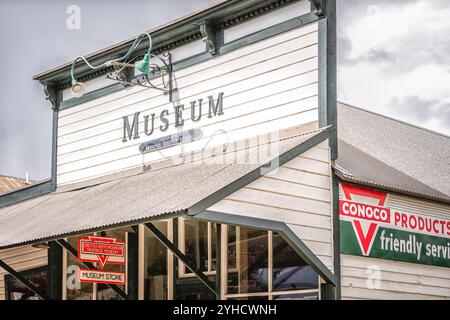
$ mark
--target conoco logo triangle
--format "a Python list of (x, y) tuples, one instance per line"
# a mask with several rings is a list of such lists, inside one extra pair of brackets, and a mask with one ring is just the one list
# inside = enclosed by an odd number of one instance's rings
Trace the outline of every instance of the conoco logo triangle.
[(360, 247), (362, 250), (363, 254), (367, 256), (368, 255), (370, 254), (370, 250), (374, 241), (376, 232), (378, 229), (378, 224), (376, 223), (370, 222), (366, 232), (366, 234), (363, 230), (361, 222), (358, 220), (353, 220), (353, 225)]
[[(362, 252), (365, 256), (369, 256), (378, 228), (378, 223), (371, 221), (361, 221), (357, 219), (353, 219), (352, 223), (360, 248)], [(387, 194), (383, 192), (347, 185), (342, 185), (345, 196), (347, 200), (353, 200), (351, 195), (358, 195), (372, 198), (378, 200), (378, 205), (383, 206), (385, 202)]]

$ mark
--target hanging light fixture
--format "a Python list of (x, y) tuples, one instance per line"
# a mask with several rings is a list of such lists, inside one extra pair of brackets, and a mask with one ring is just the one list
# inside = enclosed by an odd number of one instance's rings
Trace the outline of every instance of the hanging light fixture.
[(85, 84), (74, 79), (73, 78), (72, 83), (71, 92), (72, 96), (77, 98), (83, 96), (86, 88)]
[[(82, 60), (91, 70), (95, 70), (101, 68), (108, 67), (112, 65), (134, 66), (142, 73), (146, 75), (150, 72), (150, 64), (152, 44), (152, 40), (151, 36), (147, 33), (142, 33), (137, 37), (128, 51), (125, 55), (119, 58), (110, 60), (97, 66), (94, 66), (87, 61), (87, 59), (82, 56), (77, 57), (72, 64), (71, 69), (71, 93), (73, 97), (77, 98), (82, 97), (86, 90), (86, 87), (84, 83), (76, 79), (74, 73), (75, 65), (78, 61)], [(122, 62), (126, 61), (137, 48), (141, 42), (146, 36), (149, 41), (148, 49), (142, 60), (138, 61), (133, 65), (128, 64)]]

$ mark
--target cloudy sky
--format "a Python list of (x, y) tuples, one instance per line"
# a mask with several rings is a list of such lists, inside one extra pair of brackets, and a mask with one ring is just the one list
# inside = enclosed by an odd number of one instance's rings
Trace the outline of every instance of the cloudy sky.
[[(97, 50), (210, 4), (212, 0), (132, 0), (128, 1), (114, 0), (105, 1), (45, 0), (28, 1), (24, 0), (1, 0), (0, 5), (0, 59), (3, 63), (0, 92), (0, 174), (23, 177), (28, 170), (31, 179), (39, 180), (50, 177), (51, 136), (51, 114), (49, 102), (45, 101), (41, 86), (30, 79), (34, 74), (68, 61), (79, 55)], [(338, 97), (342, 101), (450, 135), (450, 42), (447, 37), (450, 32), (450, 0), (338, 0)], [(76, 4), (81, 10), (81, 21), (80, 30), (67, 28), (68, 8)]]

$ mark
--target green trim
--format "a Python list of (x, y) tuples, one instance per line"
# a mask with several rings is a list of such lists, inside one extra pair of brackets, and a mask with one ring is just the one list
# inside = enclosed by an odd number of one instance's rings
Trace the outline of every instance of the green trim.
[[(177, 46), (186, 44), (201, 37), (199, 23), (204, 20), (215, 21), (219, 26), (224, 27), (235, 25), (252, 19), (300, 0), (231, 0), (226, 2), (215, 5), (201, 12), (196, 13), (183, 19), (170, 24), (167, 24), (158, 29), (150, 30), (153, 42), (154, 53), (170, 50)], [(99, 65), (115, 57), (123, 56), (135, 39), (130, 39), (117, 45), (101, 50), (94, 54), (86, 55), (86, 57), (93, 65)], [(43, 82), (68, 82), (70, 71), (71, 63), (67, 63), (62, 66), (36, 75), (33, 79)], [(87, 66), (79, 65), (75, 70), (75, 75), (82, 75), (89, 71)], [(145, 44), (141, 44), (136, 51), (139, 52), (144, 52), (145, 48)]]
[(54, 191), (52, 180), (48, 180), (22, 189), (18, 189), (0, 196), (0, 208), (1, 208), (21, 202), (27, 200), (40, 196), (47, 194)]
[(56, 163), (57, 145), (58, 109), (61, 99), (61, 92), (57, 92), (55, 86), (52, 84), (45, 84), (44, 89), (47, 99), (51, 102), (53, 114), (52, 117), (52, 140), (51, 175), (51, 179), (46, 180), (35, 184), (8, 192), (4, 194), (0, 195), (0, 208), (4, 207), (24, 201), (56, 191)]
[(56, 190), (57, 182), (57, 154), (58, 132), (58, 117), (59, 119), (58, 109), (54, 109), (56, 110), (53, 110), (52, 129), (52, 147), (51, 168), (51, 190), (52, 192)]
[(138, 274), (139, 272), (139, 227), (133, 226), (132, 228), (135, 232), (127, 232), (127, 273), (126, 271), (127, 282), (126, 286), (127, 290), (127, 300), (138, 300), (139, 284), (139, 278)]
[(160, 231), (156, 226), (150, 222), (145, 224), (145, 225), (165, 247), (173, 253), (173, 255), (177, 257), (189, 270), (193, 272), (206, 287), (215, 295), (219, 292), (220, 288), (217, 288), (217, 292), (214, 285), (202, 271), (196, 267), (195, 262), (189, 257), (184, 254)]
[[(93, 91), (86, 94), (79, 98), (71, 98), (67, 100), (61, 102), (59, 110), (63, 110), (104, 96), (117, 92), (129, 87), (131, 85), (124, 85), (120, 83), (116, 83)], [(173, 64), (173, 72), (205, 61), (212, 58), (210, 54), (205, 51), (205, 52), (197, 54), (191, 57), (183, 59), (174, 63)], [(136, 79), (131, 79), (130, 82), (136, 84), (137, 84)]]
[(326, 18), (321, 18), (318, 23), (319, 37), (319, 51), (318, 55), (319, 67), (319, 85), (319, 112), (318, 116), (319, 120), (319, 126), (323, 127), (328, 125), (327, 103), (328, 99), (327, 92), (328, 69), (327, 67), (328, 63), (327, 58), (327, 36), (326, 32), (327, 28), (327, 22)]
[(75, 106), (88, 101), (93, 100), (106, 95), (111, 94), (118, 91), (122, 90), (127, 87), (126, 86), (120, 83), (117, 83), (89, 92), (78, 98), (71, 98), (67, 100), (61, 102), (59, 109), (59, 110), (63, 110), (73, 106)]
[(332, 199), (333, 233), (333, 265), (334, 273), (337, 278), (336, 293), (336, 299), (341, 300), (341, 266), (340, 235), (340, 227), (339, 204), (339, 179), (333, 172), (331, 177), (332, 181), (332, 193), (333, 201)]
[(333, 129), (330, 135), (330, 141), (329, 139), (331, 154), (331, 160), (336, 160), (338, 156), (337, 108), (337, 38), (336, 9), (336, 1), (322, 0), (325, 4), (326, 8), (326, 19), (327, 23), (326, 30), (327, 69), (327, 83), (326, 81), (327, 89), (327, 125), (331, 125)]
[[(240, 178), (193, 205), (188, 210), (188, 215), (196, 215), (206, 210), (211, 206), (259, 178), (265, 175), (305, 152), (315, 146), (329, 138), (329, 127), (316, 134), (297, 146), (279, 156), (276, 160), (278, 160), (278, 165), (276, 168), (270, 164), (273, 162), (271, 161), (253, 170)], [(262, 172), (261, 168), (264, 168), (264, 175)]]
[(259, 31), (253, 33), (227, 43), (223, 45), (220, 49), (220, 54), (224, 54), (241, 48), (269, 38), (294, 29), (301, 27), (314, 22), (318, 20), (317, 16), (312, 13), (309, 13), (302, 15), (280, 23)]
[[(176, 282), (177, 284), (178, 270), (178, 260), (176, 256), (172, 254), (173, 260), (173, 269), (172, 280), (173, 300), (178, 300), (178, 296), (177, 287)], [(172, 219), (173, 227), (172, 231), (173, 233), (173, 243), (178, 246), (178, 218), (174, 218)]]
[(317, 257), (303, 242), (285, 223), (277, 221), (258, 218), (231, 214), (221, 212), (209, 211), (204, 211), (195, 215), (194, 218), (203, 220), (212, 221), (219, 223), (229, 224), (249, 227), (264, 230), (270, 230), (278, 232), (283, 239), (298, 253), (300, 257), (312, 267), (321, 277), (334, 286), (337, 284), (337, 278)]
[(57, 243), (53, 241), (48, 241), (47, 258), (48, 263), (47, 266), (47, 292), (51, 300), (62, 300), (62, 295), (63, 263), (63, 251), (61, 247)]
[[(176, 71), (212, 59), (216, 57), (269, 38), (280, 34), (309, 24), (318, 20), (317, 16), (311, 12), (298, 17), (285, 21), (267, 28), (248, 35), (225, 44), (224, 43), (224, 33), (225, 29), (222, 28), (216, 31), (217, 35), (217, 54), (212, 55), (206, 50), (203, 52), (173, 63), (173, 70)], [(128, 87), (118, 83), (87, 93), (79, 98), (71, 98), (61, 102), (59, 109), (61, 110), (81, 104), (121, 90)], [(83, 82), (85, 77), (88, 81), (104, 75), (107, 72), (102, 72), (95, 70), (90, 77), (87, 75), (76, 78)], [(65, 89), (68, 86), (66, 85), (59, 88), (60, 91)], [(136, 80), (130, 82), (136, 83)], [(297, 1), (289, 1), (293, 3)]]
[(336, 287), (335, 287), (328, 283), (324, 283), (320, 285), (321, 295), (321, 300), (337, 300), (336, 293)]

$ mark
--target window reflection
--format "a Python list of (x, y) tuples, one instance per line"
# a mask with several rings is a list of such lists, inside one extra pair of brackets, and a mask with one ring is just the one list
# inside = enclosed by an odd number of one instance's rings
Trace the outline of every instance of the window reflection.
[[(113, 289), (111, 289), (108, 285), (104, 284), (97, 284), (97, 300), (123, 300)], [(117, 241), (126, 242), (126, 233), (124, 229), (114, 229), (110, 230), (104, 231), (98, 234), (99, 236), (116, 238)], [(113, 264), (108, 264), (105, 266), (105, 270), (112, 271), (121, 272), (125, 273), (125, 265)], [(125, 286), (117, 286), (125, 292)]]
[(273, 237), (273, 291), (284, 291), (304, 289), (314, 289), (318, 288), (318, 276), (314, 270), (282, 239), (280, 235), (274, 232)]
[(264, 292), (268, 290), (268, 235), (267, 231), (256, 230), (240, 227), (236, 229), (236, 240), (234, 246), (236, 252), (233, 252), (233, 234), (229, 234), (229, 239), (228, 243), (232, 245), (227, 248), (232, 259), (227, 259), (232, 263), (228, 267), (229, 270), (233, 263), (233, 257), (236, 257), (236, 272), (229, 271), (228, 276), (228, 293), (247, 293)]
[[(144, 250), (144, 300), (167, 300), (167, 250), (161, 242), (156, 238), (152, 232), (145, 228), (144, 235), (145, 239)], [(156, 221), (152, 223), (167, 237), (167, 222), (163, 221)]]
[(202, 271), (208, 271), (208, 223), (203, 221), (187, 219), (184, 222), (184, 231), (185, 235), (184, 244), (184, 253), (194, 261), (197, 267)]
[[(69, 254), (67, 254), (68, 258), (67, 258), (66, 281), (67, 292), (66, 293), (66, 298), (69, 300), (92, 300), (93, 296), (93, 284), (90, 283), (80, 282), (78, 278), (78, 272), (79, 268), (86, 268), (76, 258)], [(68, 239), (68, 243), (74, 248), (77, 248), (78, 242), (79, 237), (72, 237)]]
[[(9, 300), (42, 300), (43, 298), (36, 294), (27, 287), (20, 281), (10, 275), (5, 276), (6, 298)], [(44, 293), (48, 292), (47, 291), (47, 267), (41, 267), (43, 268), (38, 268), (31, 270), (29, 270), (19, 273)]]
[(319, 293), (317, 292), (303, 293), (299, 292), (301, 293), (282, 295), (275, 295), (273, 296), (273, 300), (318, 300), (319, 298)]

